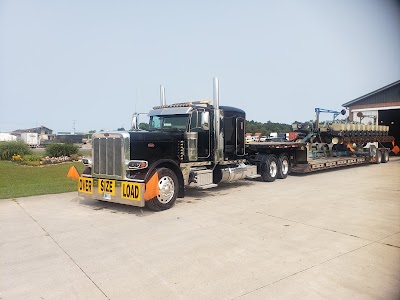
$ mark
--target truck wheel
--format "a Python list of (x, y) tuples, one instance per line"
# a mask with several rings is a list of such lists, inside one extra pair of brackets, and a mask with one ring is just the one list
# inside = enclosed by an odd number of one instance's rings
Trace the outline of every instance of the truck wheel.
[(285, 154), (281, 154), (278, 159), (277, 162), (277, 178), (281, 179), (285, 179), (288, 175), (290, 172), (290, 162), (288, 156)]
[(277, 159), (275, 155), (268, 155), (264, 165), (264, 168), (261, 175), (262, 179), (267, 182), (271, 182), (275, 181), (277, 175), (278, 169)]
[(388, 151), (384, 151), (382, 155), (382, 163), (387, 163), (389, 160), (389, 153)]
[(375, 162), (376, 164), (380, 164), (382, 161), (382, 152), (380, 150), (376, 150)]
[(146, 202), (146, 206), (150, 209), (154, 211), (160, 211), (168, 209), (172, 207), (175, 203), (177, 196), (179, 187), (178, 184), (178, 180), (176, 174), (171, 170), (167, 168), (161, 168), (157, 169), (158, 175), (159, 181), (158, 179), (159, 194), (155, 197), (147, 201)]

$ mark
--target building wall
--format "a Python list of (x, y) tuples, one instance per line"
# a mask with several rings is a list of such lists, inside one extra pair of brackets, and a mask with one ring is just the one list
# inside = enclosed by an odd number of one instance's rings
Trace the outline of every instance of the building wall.
[[(350, 121), (354, 121), (359, 122), (361, 121), (362, 124), (378, 125), (378, 110), (359, 110), (355, 111), (352, 111), (350, 114)], [(365, 117), (361, 119), (357, 115), (360, 111), (362, 112), (364, 116), (368, 116), (370, 117)]]
[[(349, 107), (349, 113), (350, 121), (359, 121), (359, 117), (357, 117), (357, 113), (361, 111), (364, 115), (374, 115), (378, 117), (378, 110), (399, 109), (400, 107), (400, 101), (393, 101), (391, 102), (383, 103), (363, 104), (365, 103), (361, 104), (354, 105)], [(367, 123), (364, 122), (365, 118), (362, 123), (368, 124), (368, 120)], [(371, 119), (369, 118), (369, 120), (373, 120)]]

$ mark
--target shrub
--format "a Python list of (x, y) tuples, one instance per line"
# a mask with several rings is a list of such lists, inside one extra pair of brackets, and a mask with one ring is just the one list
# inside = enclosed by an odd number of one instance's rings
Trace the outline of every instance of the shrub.
[(32, 154), (32, 150), (28, 147), (28, 145), (23, 142), (19, 141), (11, 141), (9, 142), (0, 142), (0, 159), (3, 160), (11, 160), (14, 155), (18, 155), (22, 156), (30, 154)]
[(21, 162), (22, 165), (31, 166), (38, 166), (42, 165), (42, 162), (40, 161), (25, 161), (25, 160)]
[(22, 156), (18, 154), (17, 155), (13, 155), (11, 159), (13, 161), (19, 162), (23, 160)]
[(71, 154), (70, 157), (72, 161), (78, 161), (80, 158), (78, 154)]
[(77, 154), (79, 149), (78, 146), (77, 146), (71, 144), (55, 143), (53, 144), (49, 144), (46, 148), (46, 152), (47, 156), (52, 157), (69, 156), (73, 154)]
[(33, 154), (31, 155), (26, 155), (23, 157), (23, 161), (42, 161), (40, 160), (44, 157), (41, 155), (37, 154)]

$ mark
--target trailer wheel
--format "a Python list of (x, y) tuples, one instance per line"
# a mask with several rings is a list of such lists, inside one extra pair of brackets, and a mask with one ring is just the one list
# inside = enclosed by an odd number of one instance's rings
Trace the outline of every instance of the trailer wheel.
[(389, 160), (389, 152), (387, 151), (383, 151), (382, 154), (382, 163), (387, 163)]
[(375, 162), (376, 164), (380, 164), (382, 161), (382, 152), (380, 150), (376, 150)]
[(156, 211), (160, 211), (168, 209), (172, 207), (175, 203), (177, 197), (179, 186), (177, 177), (175, 173), (171, 170), (167, 168), (161, 168), (157, 169), (159, 180), (158, 179), (159, 194), (155, 197), (147, 201), (146, 202), (146, 206), (151, 210)]
[(277, 159), (275, 155), (268, 155), (264, 164), (264, 167), (261, 176), (263, 180), (264, 181), (268, 182), (272, 182), (275, 181), (276, 177), (277, 177), (278, 167)]
[(281, 179), (285, 179), (288, 175), (290, 172), (290, 162), (288, 157), (286, 154), (282, 154), (278, 157), (277, 164), (277, 178)]

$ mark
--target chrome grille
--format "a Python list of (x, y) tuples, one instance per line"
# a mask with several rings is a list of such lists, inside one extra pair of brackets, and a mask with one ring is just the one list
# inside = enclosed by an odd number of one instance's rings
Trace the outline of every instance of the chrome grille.
[(123, 176), (122, 171), (122, 167), (123, 163), (122, 158), (123, 147), (122, 138), (118, 137), (104, 137), (100, 138), (95, 138), (93, 141), (93, 173), (97, 175), (114, 176)]

